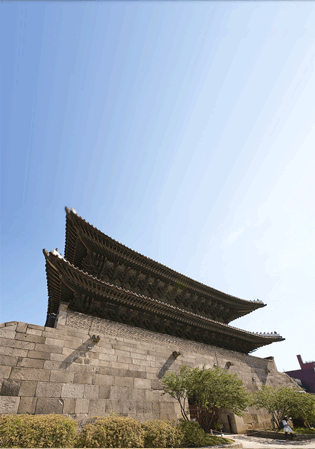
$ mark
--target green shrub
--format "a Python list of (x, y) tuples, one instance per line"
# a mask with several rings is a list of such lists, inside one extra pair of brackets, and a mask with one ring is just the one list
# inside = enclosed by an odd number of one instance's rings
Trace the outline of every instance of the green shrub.
[(142, 423), (142, 427), (145, 433), (144, 436), (144, 448), (166, 448), (177, 447), (181, 446), (182, 439), (180, 430), (178, 426), (176, 426), (174, 422), (167, 420), (149, 420)]
[(206, 434), (202, 428), (200, 427), (199, 423), (191, 421), (181, 421), (179, 424), (179, 428), (181, 432), (182, 436), (182, 447), (197, 447), (206, 446), (207, 441)]
[(96, 419), (94, 423), (88, 424), (86, 425), (76, 441), (76, 447), (86, 447), (91, 448), (95, 447), (110, 448), (144, 448), (144, 431), (139, 421), (130, 418), (119, 416), (111, 416), (109, 417), (100, 417)]
[(72, 419), (59, 415), (52, 414), (50, 415), (4, 415), (0, 416), (0, 447), (4, 447), (9, 448), (13, 447), (26, 448), (53, 448), (72, 447), (76, 437), (76, 422)]

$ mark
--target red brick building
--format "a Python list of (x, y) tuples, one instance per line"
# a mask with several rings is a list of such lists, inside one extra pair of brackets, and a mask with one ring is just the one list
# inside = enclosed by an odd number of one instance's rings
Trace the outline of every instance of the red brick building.
[(300, 370), (289, 371), (285, 372), (291, 377), (301, 382), (298, 382), (306, 391), (311, 393), (315, 393), (315, 361), (306, 362), (304, 363), (300, 355), (297, 355), (298, 360), (301, 368)]

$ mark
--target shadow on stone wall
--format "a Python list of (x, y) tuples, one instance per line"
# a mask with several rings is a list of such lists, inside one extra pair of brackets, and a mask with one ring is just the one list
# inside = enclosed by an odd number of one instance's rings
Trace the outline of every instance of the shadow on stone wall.
[[(83, 343), (75, 350), (69, 355), (67, 356), (65, 360), (60, 363), (59, 369), (65, 370), (73, 363), (80, 360), (77, 359), (84, 358), (86, 354), (95, 346), (96, 342), (94, 342), (92, 338), (90, 338)], [(84, 362), (82, 359), (82, 363)]]
[(173, 363), (176, 361), (177, 355), (175, 354), (178, 354), (174, 351), (168, 358), (162, 367), (157, 375), (157, 378), (160, 379), (161, 379)]

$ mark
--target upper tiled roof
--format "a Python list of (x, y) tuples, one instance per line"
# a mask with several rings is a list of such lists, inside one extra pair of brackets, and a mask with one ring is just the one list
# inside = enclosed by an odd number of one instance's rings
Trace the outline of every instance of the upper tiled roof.
[(220, 302), (223, 307), (231, 308), (231, 312), (230, 317), (227, 322), (249, 313), (266, 305), (260, 300), (251, 301), (245, 300), (222, 292), (192, 279), (173, 270), (135, 251), (116, 241), (100, 231), (90, 224), (77, 214), (75, 210), (66, 208), (67, 217), (66, 228), (65, 258), (75, 266), (81, 268), (83, 260), (88, 248), (92, 251), (100, 253), (104, 257), (110, 253), (121, 260), (127, 265), (132, 267), (136, 267), (140, 270), (150, 272), (153, 276), (168, 280), (170, 282), (176, 283), (189, 289), (206, 298), (213, 299)]

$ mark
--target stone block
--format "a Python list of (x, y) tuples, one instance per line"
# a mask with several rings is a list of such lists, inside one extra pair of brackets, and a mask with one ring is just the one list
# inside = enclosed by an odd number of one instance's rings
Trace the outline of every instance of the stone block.
[(45, 327), (40, 325), (30, 324), (28, 324), (28, 329), (36, 329), (42, 331), (46, 330), (45, 329)]
[(119, 361), (120, 360), (125, 364), (132, 364), (132, 360), (129, 356), (129, 359), (128, 357), (124, 357), (120, 359), (118, 358), (117, 360)]
[(82, 329), (77, 329), (70, 327), (67, 326), (65, 329), (66, 334), (69, 336), (80, 338), (82, 338), (82, 335), (87, 335), (85, 336), (89, 337), (88, 332), (86, 332)]
[(136, 410), (138, 415), (138, 413), (143, 414), (152, 414), (153, 408), (153, 407), (152, 403), (148, 403), (140, 401), (141, 402), (136, 402)]
[(63, 354), (67, 357), (72, 356), (73, 359), (77, 357), (79, 357), (79, 353), (76, 351), (72, 349), (67, 347), (63, 347), (62, 350), (62, 354)]
[(144, 401), (145, 399), (146, 391), (148, 390), (138, 388), (134, 388), (130, 390), (130, 399), (133, 401)]
[(114, 385), (114, 376), (109, 376), (98, 374), (96, 374), (94, 384), (96, 385), (109, 386)]
[(5, 379), (9, 378), (11, 370), (11, 367), (9, 366), (0, 366), (0, 379)]
[(105, 400), (105, 410), (106, 414), (110, 414), (114, 413), (117, 414), (121, 414), (122, 402), (118, 400)]
[(76, 399), (75, 402), (75, 413), (78, 414), (82, 413), (86, 414), (89, 413), (89, 399)]
[(115, 376), (119, 375), (123, 376), (126, 371), (127, 370), (121, 370), (116, 368), (106, 367), (95, 367), (93, 368), (97, 369), (97, 373), (100, 374), (104, 375)]
[(81, 346), (83, 342), (83, 339), (81, 338), (77, 338), (73, 337), (75, 338), (68, 338), (68, 339), (64, 341), (64, 346), (65, 348), (69, 348), (73, 350), (75, 350)]
[(130, 416), (130, 414), (135, 414), (137, 413), (137, 409), (136, 402), (130, 401), (122, 401), (118, 403), (118, 406), (121, 411), (122, 409), (122, 414), (128, 416)]
[(53, 370), (63, 370), (67, 368), (69, 368), (67, 367), (72, 365), (70, 364), (65, 363), (67, 362), (61, 361), (49, 360), (45, 360), (44, 363), (44, 369)]
[[(106, 366), (119, 369), (134, 369), (134, 366), (129, 366), (128, 363), (124, 363), (112, 361), (102, 365), (105, 366)], [(100, 366), (102, 366), (101, 361), (99, 362)]]
[(0, 396), (0, 415), (5, 414), (17, 414), (19, 405), (20, 399), (19, 397), (7, 396)]
[(35, 351), (44, 352), (56, 353), (61, 354), (62, 352), (62, 347), (56, 345), (46, 344), (40, 344), (36, 343), (35, 346)]
[(104, 416), (105, 414), (105, 412), (106, 400), (102, 399), (98, 399), (96, 400), (90, 400), (89, 403), (89, 412), (88, 412), (90, 416)]
[(64, 403), (62, 399), (58, 398), (45, 398), (41, 397), (37, 399), (35, 411), (36, 414), (61, 414), (63, 413), (63, 409)]
[(134, 381), (134, 387), (137, 388), (142, 388), (151, 389), (151, 380), (149, 379), (143, 379), (135, 378)]
[(60, 338), (62, 337), (58, 335), (58, 338), (46, 337), (46, 344), (50, 346), (57, 346), (63, 348), (64, 344), (66, 340), (67, 336), (64, 336), (64, 339)]
[(75, 373), (73, 382), (79, 384), (85, 384), (87, 385), (92, 384), (92, 374), (90, 373), (81, 374), (79, 373)]
[(33, 397), (21, 397), (18, 409), (18, 414), (33, 414), (35, 413), (36, 405), (37, 398)]
[(95, 351), (88, 351), (85, 356), (89, 358), (90, 359), (99, 359), (99, 353)]
[(38, 382), (38, 384), (36, 390), (36, 396), (38, 397), (55, 398), (59, 398), (61, 395), (62, 385), (61, 383), (45, 382)]
[[(31, 350), (33, 350), (35, 347), (35, 343), (26, 342), (17, 340), (11, 340), (3, 338), (2, 340), (0, 337), (0, 346), (5, 346), (10, 347), (14, 349)], [(26, 356), (27, 354), (28, 353), (24, 354), (21, 356)], [(13, 354), (18, 356), (21, 354)]]
[(75, 412), (75, 403), (76, 399), (72, 398), (63, 398), (64, 406), (63, 410), (63, 414), (74, 414)]
[[(132, 358), (132, 364), (136, 366), (149, 366), (149, 364), (153, 363), (146, 360), (136, 359), (138, 358)], [(136, 367), (135, 369), (137, 369)]]
[(131, 389), (127, 387), (123, 387), (111, 386), (110, 391), (110, 399), (113, 400), (125, 400), (129, 399), (130, 395)]
[(17, 364), (18, 368), (20, 365), (20, 367), (37, 368), (43, 369), (45, 360), (37, 359), (32, 359), (24, 357), (19, 357)]
[(0, 354), (2, 355), (11, 356), (26, 357), (28, 351), (25, 350), (15, 349), (11, 347), (5, 346), (0, 346)]
[(80, 364), (72, 364), (66, 369), (69, 370), (74, 371), (74, 372), (83, 374), (84, 373), (93, 373), (97, 372), (98, 368), (89, 364), (90, 365)]
[(37, 381), (21, 381), (21, 384), (19, 392), (19, 396), (27, 397), (31, 397), (35, 396), (35, 394), (37, 386)]
[(99, 354), (99, 360), (115, 362), (117, 361), (117, 355), (112, 354), (100, 353)]
[(50, 375), (50, 371), (41, 369), (31, 368), (14, 367), (12, 370), (10, 377), (12, 379), (28, 380), (47, 381), (48, 383)]
[(130, 358), (131, 357), (131, 353), (129, 349), (129, 351), (119, 350), (121, 349), (115, 349), (115, 355), (119, 356), (117, 357), (122, 357), (122, 358), (126, 357)]
[(103, 354), (115, 355), (115, 349), (112, 348), (111, 345), (108, 345), (108, 347), (98, 347), (98, 346), (93, 349), (93, 351), (97, 352), (98, 354), (102, 353)]
[(156, 419), (160, 419), (160, 404), (157, 402), (153, 402), (152, 405), (152, 412), (155, 418)]
[(151, 382), (151, 388), (154, 390), (162, 390), (162, 386), (160, 380), (158, 379), (152, 379)]
[[(43, 332), (42, 336), (46, 337), (46, 339), (61, 340), (65, 340), (67, 337), (67, 333), (65, 329), (64, 331), (60, 329), (59, 330), (54, 328), (45, 328), (45, 329)], [(57, 346), (57, 343), (52, 343), (46, 340), (47, 343), (50, 344), (56, 344)]]
[(134, 379), (129, 377), (122, 377), (116, 376), (118, 377), (114, 377), (114, 384), (115, 386), (124, 387), (133, 387), (133, 383)]
[(24, 341), (33, 343), (37, 343), (44, 344), (45, 342), (45, 337), (41, 336), (32, 335), (25, 333), (17, 333), (15, 337), (15, 340), (20, 341)]
[(49, 352), (37, 351), (29, 351), (28, 353), (28, 357), (30, 358), (39, 359), (48, 360), (50, 359), (50, 355)]
[(41, 330), (36, 329), (28, 328), (26, 332), (27, 334), (32, 335), (42, 336), (43, 331)]
[(19, 396), (19, 392), (21, 381), (19, 380), (16, 381), (11, 379), (5, 379), (4, 381), (3, 379), (0, 395), (3, 396)]
[(154, 398), (154, 394), (152, 390), (142, 389), (143, 393), (144, 391), (145, 397), (145, 402), (153, 402)]
[(27, 327), (27, 323), (20, 322), (17, 324), (16, 331), (17, 332), (22, 333), (26, 333)]
[(83, 398), (86, 399), (96, 399), (98, 398), (103, 399), (107, 399), (107, 397), (101, 397), (100, 393), (100, 389), (103, 388), (103, 389), (108, 388), (108, 391), (110, 387), (101, 387), (97, 385), (85, 385), (84, 388), (84, 394)]
[(7, 327), (11, 328), (15, 330), (17, 326), (18, 322), (16, 321), (12, 321), (4, 323), (5, 325), (5, 327)]
[(82, 398), (83, 398), (84, 392), (84, 385), (76, 384), (66, 384), (64, 385), (63, 386), (61, 396), (63, 397)]
[(110, 393), (111, 387), (109, 386), (99, 386), (99, 391), (98, 398), (101, 399), (110, 399)]
[(19, 357), (14, 356), (0, 355), (0, 365), (9, 366), (15, 366), (17, 364), (18, 358)]
[(161, 402), (160, 405), (160, 413), (163, 414), (174, 415), (175, 413), (175, 404), (170, 402)]
[[(131, 377), (136, 378), (134, 377), (141, 378), (146, 378), (146, 374), (143, 370), (143, 372), (135, 370), (132, 370), (128, 369), (130, 370), (125, 370), (125, 376), (127, 377)], [(120, 375), (119, 373), (116, 375)]]
[(73, 372), (69, 372), (63, 369), (61, 370), (51, 370), (50, 381), (53, 382), (68, 383), (72, 383), (74, 380), (75, 373)]
[(53, 361), (59, 361), (61, 362), (65, 360), (66, 358), (67, 357), (63, 354), (51, 353), (50, 356), (50, 360)]
[[(143, 354), (140, 354), (136, 352), (131, 352), (131, 358), (134, 359), (138, 360), (142, 360), (146, 361), (148, 356)], [(138, 363), (137, 361), (136, 363)]]
[(14, 339), (16, 334), (15, 332), (16, 331), (9, 328), (5, 327), (4, 328), (0, 328), (0, 337), (3, 338), (10, 339)]

